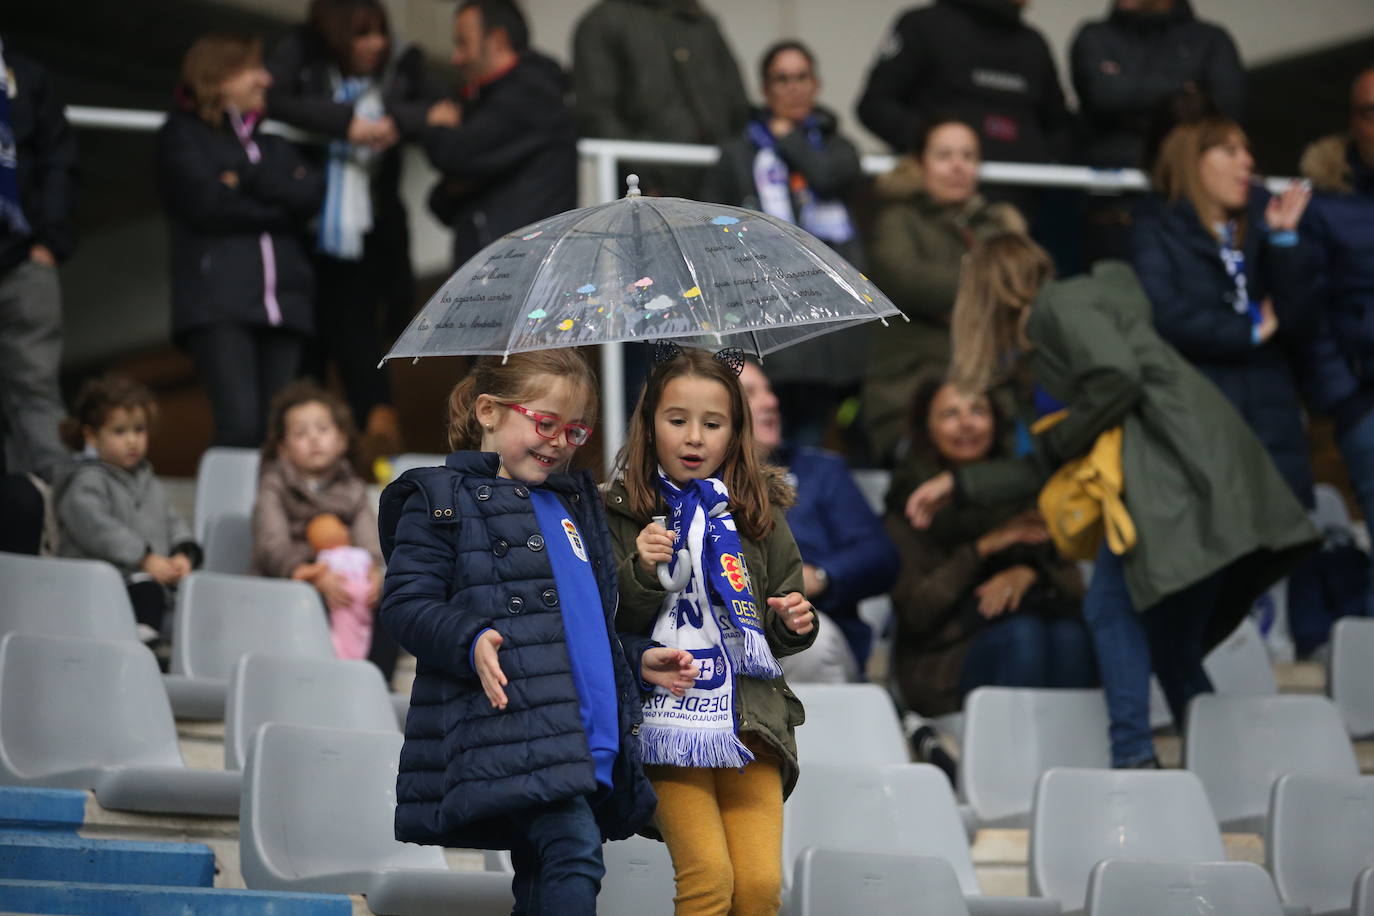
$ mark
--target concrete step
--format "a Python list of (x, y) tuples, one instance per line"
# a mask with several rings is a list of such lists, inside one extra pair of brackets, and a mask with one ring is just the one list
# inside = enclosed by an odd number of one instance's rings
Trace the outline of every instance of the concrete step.
[(204, 844), (89, 839), (56, 832), (38, 833), (0, 832), (0, 879), (209, 888), (214, 886), (215, 864), (213, 852)]
[(53, 881), (0, 880), (0, 898), (9, 912), (32, 914), (61, 914), (65, 916), (102, 916), (113, 913), (136, 913), (142, 916), (184, 916), (190, 912), (200, 916), (354, 916), (354, 905), (348, 896), (252, 891), (238, 891), (208, 888), (172, 888), (142, 885), (88, 884)]

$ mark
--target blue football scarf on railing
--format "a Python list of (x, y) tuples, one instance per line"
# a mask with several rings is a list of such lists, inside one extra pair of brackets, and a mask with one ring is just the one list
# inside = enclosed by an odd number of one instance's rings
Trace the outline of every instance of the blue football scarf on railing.
[(22, 210), (17, 179), (17, 141), (13, 130), (11, 118), (11, 93), (15, 91), (10, 72), (5, 65), (3, 57), (3, 44), (0, 42), (0, 227), (7, 228), (10, 235), (27, 236), (31, 231), (30, 225)]
[[(332, 140), (328, 146), (328, 157), (325, 169), (326, 192), (317, 231), (317, 243), (320, 251), (338, 259), (356, 261), (363, 257), (364, 238), (373, 226), (371, 191), (371, 171), (379, 157), (369, 146), (352, 144), (345, 140)], [(353, 105), (354, 117), (379, 120), (385, 113), (376, 81), (369, 77), (343, 76), (336, 70), (331, 72), (334, 102)]]

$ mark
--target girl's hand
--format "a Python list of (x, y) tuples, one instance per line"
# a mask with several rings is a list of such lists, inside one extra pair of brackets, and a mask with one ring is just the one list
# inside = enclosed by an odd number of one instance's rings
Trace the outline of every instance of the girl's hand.
[(670, 562), (673, 557), (674, 537), (663, 527), (655, 522), (651, 522), (637, 535), (636, 544), (640, 564), (646, 573), (655, 575), (657, 564)]
[(374, 566), (369, 570), (369, 575), (368, 579), (369, 583), (368, 590), (365, 595), (365, 602), (370, 607), (375, 607), (379, 602), (382, 590), (383, 576), (382, 572), (378, 567)]
[(795, 591), (781, 597), (771, 597), (767, 599), (768, 604), (783, 620), (785, 626), (791, 631), (799, 635), (805, 635), (815, 627), (815, 613), (812, 605), (802, 593)]
[(1302, 216), (1311, 198), (1311, 189), (1304, 181), (1295, 181), (1290, 183), (1283, 193), (1271, 197), (1266, 207), (1265, 220), (1271, 231), (1296, 231)]
[(700, 672), (693, 656), (686, 650), (661, 647), (647, 649), (641, 656), (640, 676), (643, 681), (666, 689), (675, 696), (683, 696), (688, 688), (692, 687)]
[(327, 569), (314, 579), (312, 584), (321, 594), (328, 608), (337, 608), (347, 606), (353, 598), (344, 579), (332, 571)]
[(954, 490), (954, 479), (951, 472), (945, 471), (925, 482), (912, 493), (907, 502), (905, 514), (914, 528), (925, 529), (931, 524), (936, 513), (951, 501)]
[(987, 619), (992, 619), (1004, 613), (1017, 610), (1025, 594), (1038, 577), (1038, 573), (1030, 567), (1023, 564), (1004, 570), (993, 576), (975, 589), (975, 593), (979, 599), (979, 613)]
[(493, 629), (485, 630), (478, 638), (473, 653), (474, 666), (482, 685), (483, 689), (493, 708), (504, 710), (509, 703), (503, 688), (509, 683), (498, 662), (498, 650), (503, 642), (503, 637)]

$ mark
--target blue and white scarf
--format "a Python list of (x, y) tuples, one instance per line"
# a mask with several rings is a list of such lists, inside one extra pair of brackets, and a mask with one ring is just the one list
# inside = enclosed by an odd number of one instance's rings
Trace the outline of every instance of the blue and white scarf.
[[(372, 168), (378, 160), (378, 153), (364, 145), (353, 145), (343, 139), (329, 142), (326, 170), (326, 194), (318, 230), (319, 251), (336, 258), (354, 261), (362, 259), (364, 237), (372, 229), (373, 219), (370, 184)], [(354, 105), (354, 116), (367, 119), (379, 119), (385, 114), (376, 80), (370, 77), (344, 77), (336, 70), (331, 73), (334, 102)]]
[(754, 757), (738, 738), (734, 711), (736, 674), (770, 680), (783, 674), (769, 648), (734, 520), (728, 511), (729, 495), (724, 483), (715, 478), (690, 481), (686, 487), (678, 487), (660, 470), (659, 487), (669, 508), (668, 528), (676, 533), (675, 552), (684, 546), (693, 574), (681, 591), (667, 594), (651, 637), (664, 646), (688, 650), (696, 659), (701, 671), (693, 687), (681, 698), (658, 686), (644, 704), (644, 721), (639, 734), (644, 762), (680, 766), (713, 767), (741, 767)]
[(7, 228), (10, 234), (27, 237), (31, 232), (31, 227), (22, 210), (19, 193), (17, 171), (17, 141), (11, 121), (11, 99), (17, 95), (11, 72), (6, 66), (3, 56), (3, 43), (0, 41), (0, 227)]
[[(763, 121), (756, 119), (748, 123), (747, 132), (757, 151), (754, 158), (752, 171), (760, 209), (767, 214), (794, 224), (832, 245), (844, 244), (853, 239), (855, 232), (847, 207), (840, 199), (818, 199), (800, 172), (794, 173), (776, 151), (777, 140)], [(794, 128), (803, 132), (809, 144), (818, 151), (823, 145), (822, 133), (813, 115)], [(793, 197), (794, 190), (800, 213), (796, 212)]]
[(1225, 269), (1234, 284), (1234, 291), (1228, 297), (1233, 308), (1238, 314), (1247, 315), (1253, 328), (1262, 322), (1261, 306), (1249, 296), (1245, 256), (1242, 248), (1236, 244), (1237, 226), (1235, 220), (1216, 224), (1220, 240), (1219, 253)]

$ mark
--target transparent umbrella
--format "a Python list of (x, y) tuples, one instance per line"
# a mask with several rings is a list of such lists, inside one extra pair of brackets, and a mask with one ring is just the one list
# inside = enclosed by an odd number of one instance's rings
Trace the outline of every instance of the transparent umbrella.
[(708, 347), (740, 347), (761, 356), (824, 333), (902, 314), (871, 282), (823, 242), (790, 223), (755, 211), (682, 199), (640, 197), (636, 176), (630, 175), (628, 196), (612, 203), (562, 213), (506, 235), (463, 264), (415, 317), (384, 358), (494, 354), (608, 343), (672, 339), (680, 344)]

